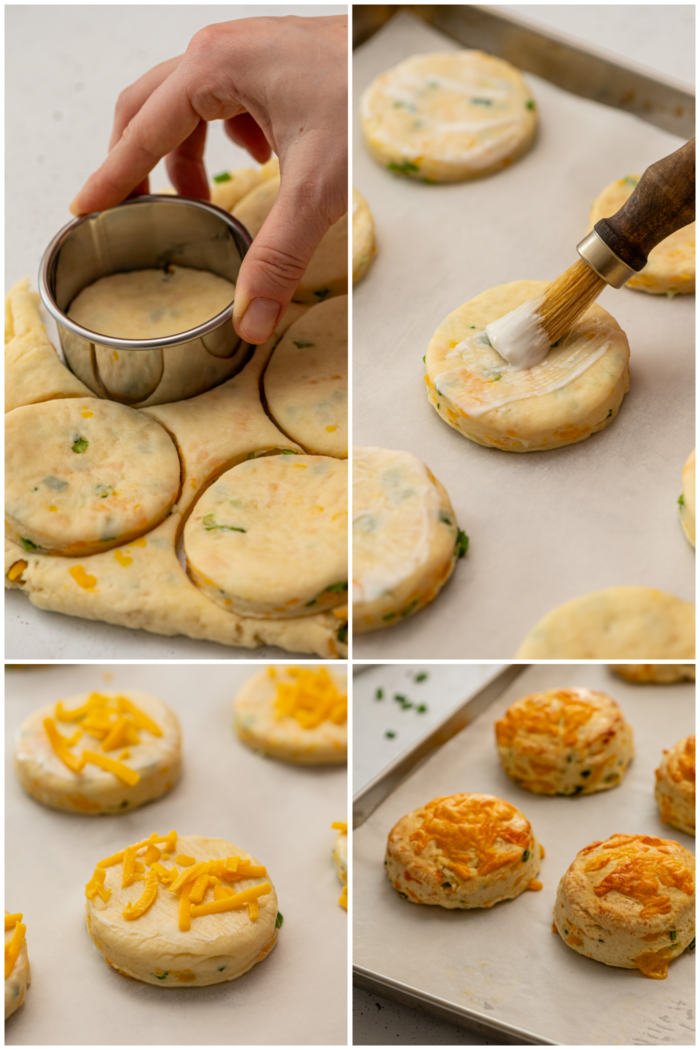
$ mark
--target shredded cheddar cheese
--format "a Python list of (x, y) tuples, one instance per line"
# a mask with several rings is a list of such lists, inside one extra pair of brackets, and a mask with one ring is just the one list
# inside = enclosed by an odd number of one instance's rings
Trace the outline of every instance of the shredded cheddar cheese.
[(28, 568), (28, 563), (26, 560), (20, 559), (11, 566), (7, 574), (8, 579), (12, 582), (20, 578), (25, 569)]
[(347, 912), (348, 906), (348, 888), (346, 884), (343, 888), (341, 895), (338, 900), (338, 902)]
[(191, 917), (214, 914), (234, 909), (246, 904), (250, 901), (271, 892), (272, 888), (268, 882), (252, 887), (230, 896), (224, 900), (216, 900), (201, 904), (191, 906)]
[(345, 834), (347, 834), (348, 825), (347, 822), (334, 822), (330, 825), (332, 830), (337, 830)]
[(604, 843), (596, 842), (581, 852), (586, 853), (602, 845), (605, 847), (599, 855), (590, 858), (582, 869), (587, 873), (599, 872), (609, 869), (604, 876), (593, 888), (596, 897), (602, 897), (611, 892), (616, 892), (633, 900), (642, 906), (638, 916), (643, 919), (659, 914), (671, 913), (671, 897), (663, 892), (663, 888), (675, 888), (690, 897), (694, 892), (694, 874), (669, 849), (664, 840), (651, 836), (618, 834)]
[(347, 721), (347, 695), (339, 690), (334, 680), (325, 667), (316, 670), (296, 668), (291, 667), (286, 671), (293, 680), (291, 683), (278, 681), (274, 706), (275, 718), (293, 717), (305, 730), (318, 727), (323, 721), (328, 720), (339, 726)]
[(13, 936), (5, 945), (5, 980), (9, 978), (16, 962), (24, 940), (26, 932), (26, 925), (20, 922), (15, 925)]
[(5, 916), (5, 932), (17, 925), (17, 923), (21, 922), (23, 915), (22, 913), (17, 913), (13, 914), (9, 914)]
[(145, 887), (144, 892), (139, 900), (133, 906), (129, 900), (126, 908), (123, 913), (123, 917), (128, 920), (134, 920), (140, 918), (151, 906), (154, 902), (156, 898), (158, 890), (158, 878), (157, 874), (153, 872), (149, 872), (145, 879)]
[(106, 871), (97, 867), (91, 879), (86, 885), (85, 890), (86, 898), (92, 900), (99, 894), (102, 900), (106, 903), (109, 899), (112, 891), (104, 886), (106, 875)]

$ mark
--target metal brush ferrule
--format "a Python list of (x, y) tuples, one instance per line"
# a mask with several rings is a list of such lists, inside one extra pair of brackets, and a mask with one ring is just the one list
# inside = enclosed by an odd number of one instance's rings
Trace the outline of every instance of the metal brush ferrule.
[(581, 258), (604, 280), (614, 288), (620, 288), (637, 272), (621, 260), (603, 240), (594, 229), (577, 245), (577, 251)]

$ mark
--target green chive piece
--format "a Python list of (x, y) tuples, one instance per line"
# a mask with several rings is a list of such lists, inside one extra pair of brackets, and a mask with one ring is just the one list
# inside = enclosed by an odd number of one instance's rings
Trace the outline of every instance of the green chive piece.
[(294, 454), (292, 455), (300, 454), (295, 450), (293, 450), (283, 449), (282, 452), (283, 455), (287, 455)]
[(592, 770), (588, 769), (590, 770), (585, 770), (581, 772), (581, 776), (582, 778), (586, 778), (591, 775)]
[(275, 928), (277, 929), (281, 928), (284, 920), (282, 913), (278, 912), (276, 917)]
[(677, 500), (679, 506), (684, 506), (684, 496), (682, 493)]
[(24, 548), (29, 552), (35, 551), (41, 549), (28, 538), (20, 537), (20, 540)]
[(391, 730), (387, 730), (385, 733), (385, 738), (392, 739), (396, 738), (396, 734), (395, 732)]
[(384, 692), (382, 688), (377, 688), (376, 692), (375, 693), (375, 700), (379, 701), (384, 699)]
[(394, 162), (390, 162), (387, 167), (391, 171), (403, 174), (407, 174), (419, 171), (419, 166), (407, 160), (399, 164)]
[(525, 862), (529, 859), (530, 854), (530, 850), (525, 850), (522, 855), (522, 861)]
[(420, 672), (422, 673), (417, 674), (414, 679), (415, 682), (422, 682), (428, 679), (428, 674), (424, 672)]
[(464, 531), (458, 530), (455, 549), (457, 559), (461, 559), (466, 555), (469, 545), (469, 538)]
[(89, 442), (79, 437), (73, 444), (72, 447), (73, 452), (77, 454), (81, 454), (88, 448)]
[(426, 713), (428, 709), (427, 705), (425, 704), (419, 704), (416, 709), (419, 714)]
[(677, 931), (673, 930), (672, 929), (669, 933), (669, 934), (671, 941), (675, 941), (677, 937)]
[(340, 627), (336, 633), (336, 637), (338, 641), (342, 644), (347, 644), (348, 636), (348, 624), (346, 623)]
[(232, 175), (226, 171), (213, 176), (213, 181), (218, 184), (219, 183), (223, 183), (228, 181), (232, 181)]
[(244, 528), (217, 524), (214, 518), (214, 514), (210, 513), (203, 518), (203, 524), (206, 531), (214, 531), (219, 529), (224, 530), (244, 533), (248, 531)]
[(332, 593), (342, 593), (348, 591), (348, 584), (346, 580), (345, 582), (341, 582), (328, 586), (325, 590)]
[(622, 181), (627, 184), (634, 186), (638, 184), (639, 179), (635, 177), (626, 176)]
[(310, 342), (306, 342), (293, 340), (293, 344), (300, 349), (312, 347), (316, 344)]
[(529, 110), (534, 110), (535, 106), (535, 104), (534, 100), (530, 99), (531, 100), (527, 100), (525, 104), (525, 108)]
[(320, 290), (314, 292), (314, 295), (320, 299), (325, 299), (330, 293), (330, 289), (327, 288)]

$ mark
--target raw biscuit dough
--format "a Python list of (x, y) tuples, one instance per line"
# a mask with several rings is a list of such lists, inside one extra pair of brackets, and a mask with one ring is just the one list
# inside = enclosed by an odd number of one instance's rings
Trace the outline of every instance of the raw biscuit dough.
[(597, 591), (572, 600), (548, 613), (528, 634), (517, 650), (516, 657), (526, 659), (657, 659), (679, 660), (695, 659), (695, 608), (693, 604), (652, 588), (635, 586), (623, 586)]
[[(158, 874), (156, 898), (141, 917), (126, 919), (123, 914), (129, 904), (136, 905), (147, 887), (145, 881), (156, 870), (146, 860), (146, 845), (136, 852), (137, 862), (144, 866), (144, 879), (123, 887), (123, 864), (121, 859), (104, 868), (105, 875), (102, 887), (109, 895), (106, 902), (92, 880), (86, 886), (86, 917), (88, 932), (105, 961), (124, 975), (162, 988), (206, 986), (236, 979), (266, 957), (276, 944), (278, 907), (276, 891), (267, 873), (222, 883), (238, 893), (259, 886), (268, 886), (267, 892), (257, 898), (258, 916), (253, 921), (247, 906), (216, 913), (191, 916), (189, 931), (179, 928), (180, 893), (171, 891)], [(178, 860), (202, 862), (236, 857), (257, 867), (263, 867), (254, 857), (223, 839), (177, 835), (174, 850), (165, 852), (162, 836), (155, 849), (162, 855), (154, 863), (168, 872), (174, 868), (181, 875), (193, 865)], [(204, 892), (203, 904), (215, 899), (211, 883)]]
[(646, 683), (669, 684), (688, 681), (695, 681), (695, 664), (624, 664), (622, 665), (610, 665), (611, 670), (627, 681), (635, 683)]
[(690, 835), (695, 835), (695, 786), (696, 772), (695, 749), (695, 734), (681, 740), (668, 750), (664, 750), (659, 768), (655, 772), (655, 797), (659, 808), (661, 821)]
[(455, 909), (486, 908), (504, 900), (511, 899), (528, 889), (539, 890), (542, 885), (535, 881), (544, 851), (535, 837), (529, 822), (521, 812), (507, 801), (488, 794), (470, 793), (437, 798), (400, 819), (389, 834), (384, 865), (390, 881), (397, 892), (410, 901)]
[(332, 852), (332, 858), (334, 867), (339, 879), (344, 886), (347, 882), (348, 864), (348, 835), (346, 830), (339, 829)]
[(234, 728), (240, 739), (253, 749), (281, 760), (306, 765), (346, 764), (347, 758), (347, 681), (344, 673), (324, 668), (285, 668), (278, 665), (254, 675), (245, 682), (234, 700)]
[(527, 280), (494, 287), (459, 307), (442, 322), (430, 341), (425, 360), (428, 399), (443, 420), (473, 442), (509, 451), (525, 452), (555, 448), (584, 440), (611, 424), (629, 387), (629, 345), (625, 334), (611, 315), (594, 303), (559, 345), (551, 349), (544, 361), (531, 369), (519, 370), (508, 364), (488, 342), (485, 326), (543, 292), (548, 282)]
[(418, 611), (434, 599), (451, 575), (457, 560), (466, 550), (467, 537), (459, 530), (448, 494), (424, 463), (411, 453), (370, 447), (353, 449), (353, 630), (357, 634), (388, 627)]
[(686, 537), (693, 547), (695, 547), (695, 492), (696, 488), (695, 469), (695, 448), (689, 456), (684, 466), (682, 476), (682, 494), (679, 500), (679, 508), (681, 524)]
[(361, 280), (365, 275), (370, 267), (376, 252), (374, 220), (366, 200), (360, 192), (353, 188), (352, 252), (353, 284)]
[[(5, 976), (5, 1019), (12, 1015), (23, 1003), (26, 997), (27, 989), (31, 982), (31, 974), (27, 948), (26, 933), (26, 925), (22, 923), (21, 919), (5, 930), (5, 947), (11, 942), (17, 928), (20, 924), (24, 926), (23, 939), (15, 962), (9, 975)], [(5, 910), (5, 916), (12, 914)]]
[[(131, 691), (107, 699), (105, 706), (93, 703), (114, 727), (120, 718), (135, 743), (114, 743), (107, 734), (83, 727), (85, 718), (96, 717), (87, 713), (70, 720), (64, 716), (85, 707), (93, 694), (79, 694), (33, 712), (20, 726), (15, 736), (14, 753), (15, 770), (22, 787), (37, 801), (51, 808), (84, 815), (123, 814), (167, 794), (178, 780), (181, 772), (181, 736), (178, 718), (163, 701), (146, 693)], [(53, 748), (44, 723), (46, 719), (51, 719), (61, 737), (72, 742), (66, 749), (75, 759), (79, 759), (84, 750), (118, 761), (139, 776), (138, 783), (130, 784), (113, 772), (88, 761), (79, 773), (70, 769)], [(129, 704), (138, 708), (138, 715), (128, 713)], [(143, 715), (153, 724), (149, 729)], [(120, 699), (127, 700), (127, 705), (118, 703)]]
[(214, 602), (243, 616), (282, 618), (309, 615), (329, 610), (347, 600), (347, 468), (344, 461), (322, 456), (277, 455), (243, 462), (218, 478), (196, 504), (184, 528), (184, 544), (189, 575)]
[(337, 296), (313, 307), (289, 328), (273, 352), (264, 377), (264, 394), (270, 414), (283, 432), (303, 446), (309, 453), (345, 458), (348, 452), (348, 296)]
[(259, 185), (266, 180), (279, 175), (279, 160), (273, 156), (270, 161), (256, 169), (245, 167), (225, 172), (219, 176), (215, 176), (213, 181), (210, 185), (210, 202), (229, 212), (246, 196)]
[(537, 111), (531, 92), (518, 70), (503, 60), (475, 49), (442, 53), (438, 52), (412, 56), (376, 78), (363, 94), (360, 105), (360, 121), (367, 147), (373, 158), (390, 171), (426, 182), (452, 182), (489, 174), (508, 166), (525, 153), (533, 142), (537, 126)]
[(6, 534), (28, 550), (61, 555), (94, 554), (130, 541), (157, 526), (170, 512), (180, 491), (180, 462), (173, 440), (164, 428), (141, 412), (118, 403), (92, 398), (68, 398), (16, 408), (5, 416), (6, 510)]
[(666, 979), (669, 964), (683, 952), (695, 937), (694, 908), (695, 857), (677, 842), (644, 835), (613, 834), (608, 840), (593, 842), (579, 852), (558, 885), (553, 928), (573, 951), (608, 965), (640, 970), (647, 978)]
[[(647, 264), (626, 283), (626, 287), (653, 294), (665, 294), (670, 295), (695, 293), (695, 221), (667, 237), (649, 252)], [(591, 206), (588, 229), (591, 230), (600, 219), (614, 216), (632, 194), (641, 175), (629, 175), (612, 183), (603, 190)]]
[(571, 796), (607, 790), (621, 783), (634, 753), (633, 733), (615, 701), (605, 694), (581, 688), (548, 690), (526, 696), (515, 702), (495, 724), (496, 739), (501, 764), (508, 776), (524, 789), (538, 794)]

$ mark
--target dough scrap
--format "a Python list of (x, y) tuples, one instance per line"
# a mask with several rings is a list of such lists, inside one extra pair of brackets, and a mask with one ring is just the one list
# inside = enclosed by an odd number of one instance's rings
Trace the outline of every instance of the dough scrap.
[(352, 266), (353, 270), (353, 284), (357, 283), (365, 276), (373, 261), (376, 251), (374, 220), (366, 200), (358, 190), (353, 188), (352, 248), (353, 252)]

